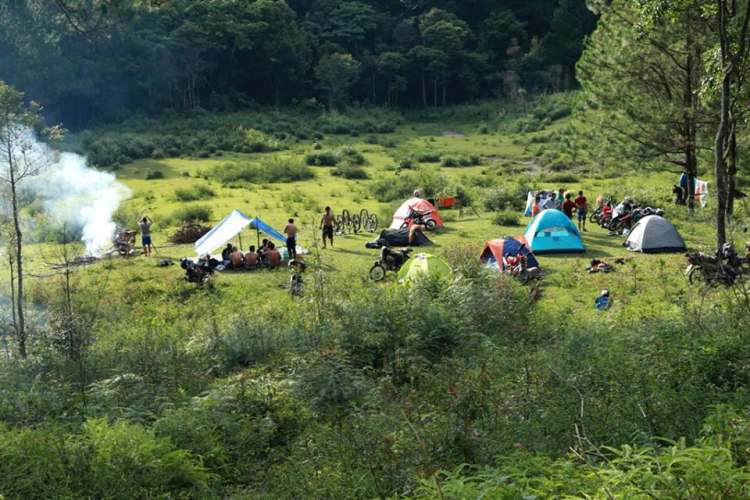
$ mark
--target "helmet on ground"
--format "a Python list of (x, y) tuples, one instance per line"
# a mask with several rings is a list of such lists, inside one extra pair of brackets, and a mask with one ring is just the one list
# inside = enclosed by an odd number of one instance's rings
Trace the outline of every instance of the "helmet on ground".
[(609, 291), (605, 289), (601, 291), (601, 296), (604, 297), (609, 297)]

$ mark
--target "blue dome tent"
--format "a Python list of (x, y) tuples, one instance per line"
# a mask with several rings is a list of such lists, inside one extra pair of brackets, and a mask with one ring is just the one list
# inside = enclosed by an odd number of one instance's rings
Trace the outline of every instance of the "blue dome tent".
[(563, 213), (559, 210), (549, 209), (541, 212), (530, 222), (525, 231), (524, 235), (529, 244), (531, 251), (536, 254), (565, 253), (581, 253), (586, 251), (578, 230), (574, 223)]

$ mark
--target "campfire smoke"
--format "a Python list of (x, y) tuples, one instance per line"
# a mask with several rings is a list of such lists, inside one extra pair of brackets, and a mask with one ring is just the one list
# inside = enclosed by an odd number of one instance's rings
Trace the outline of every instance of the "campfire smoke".
[(40, 156), (47, 155), (52, 159), (50, 167), (39, 175), (28, 179), (23, 188), (25, 192), (42, 201), (46, 211), (53, 220), (80, 234), (88, 255), (98, 255), (100, 251), (110, 246), (116, 227), (113, 217), (121, 202), (130, 196), (130, 190), (118, 182), (113, 174), (99, 171), (88, 166), (85, 157), (72, 153), (54, 154), (47, 145), (34, 139), (34, 147)]

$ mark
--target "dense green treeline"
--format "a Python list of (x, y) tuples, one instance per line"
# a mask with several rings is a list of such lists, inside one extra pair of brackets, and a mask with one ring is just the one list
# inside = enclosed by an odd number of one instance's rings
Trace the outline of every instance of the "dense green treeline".
[(300, 104), (337, 106), (349, 102), (396, 106), (440, 106), (484, 97), (507, 96), (518, 100), (528, 93), (563, 90), (574, 86), (573, 66), (582, 52), (584, 36), (593, 30), (596, 19), (581, 0), (546, 0), (532, 3), (501, 0), (445, 1), (396, 1), (172, 0), (168, 2), (112, 2), (107, 15), (97, 14), (102, 5), (97, 1), (62, 0), (55, 2), (16, 1), (0, 7), (0, 77), (26, 93), (27, 98), (43, 103), (50, 118), (77, 129), (98, 120), (118, 119), (132, 114), (203, 109), (228, 110), (253, 104), (274, 105)]

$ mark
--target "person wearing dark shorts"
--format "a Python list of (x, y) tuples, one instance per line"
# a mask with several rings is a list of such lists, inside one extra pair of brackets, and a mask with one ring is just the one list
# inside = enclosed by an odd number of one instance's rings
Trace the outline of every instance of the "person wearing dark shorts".
[(330, 245), (332, 249), (333, 247), (334, 221), (334, 216), (331, 211), (331, 207), (326, 205), (325, 211), (321, 219), (321, 224), (323, 244), (323, 249), (327, 248), (326, 247), (326, 238), (330, 239)]
[(579, 195), (574, 201), (576, 207), (578, 224), (579, 231), (587, 231), (586, 226), (587, 209), (588, 207), (587, 203), (587, 199), (584, 195), (583, 191), (579, 190)]
[(142, 244), (144, 251), (144, 255), (150, 255), (153, 247), (151, 236), (151, 227), (153, 223), (152, 219), (145, 214), (143, 217), (139, 219), (138, 224), (141, 231), (142, 240)]
[(287, 236), (286, 243), (286, 247), (289, 253), (289, 260), (293, 260), (296, 255), (296, 237), (298, 231), (294, 223), (294, 220), (290, 218), (288, 222), (283, 231)]

